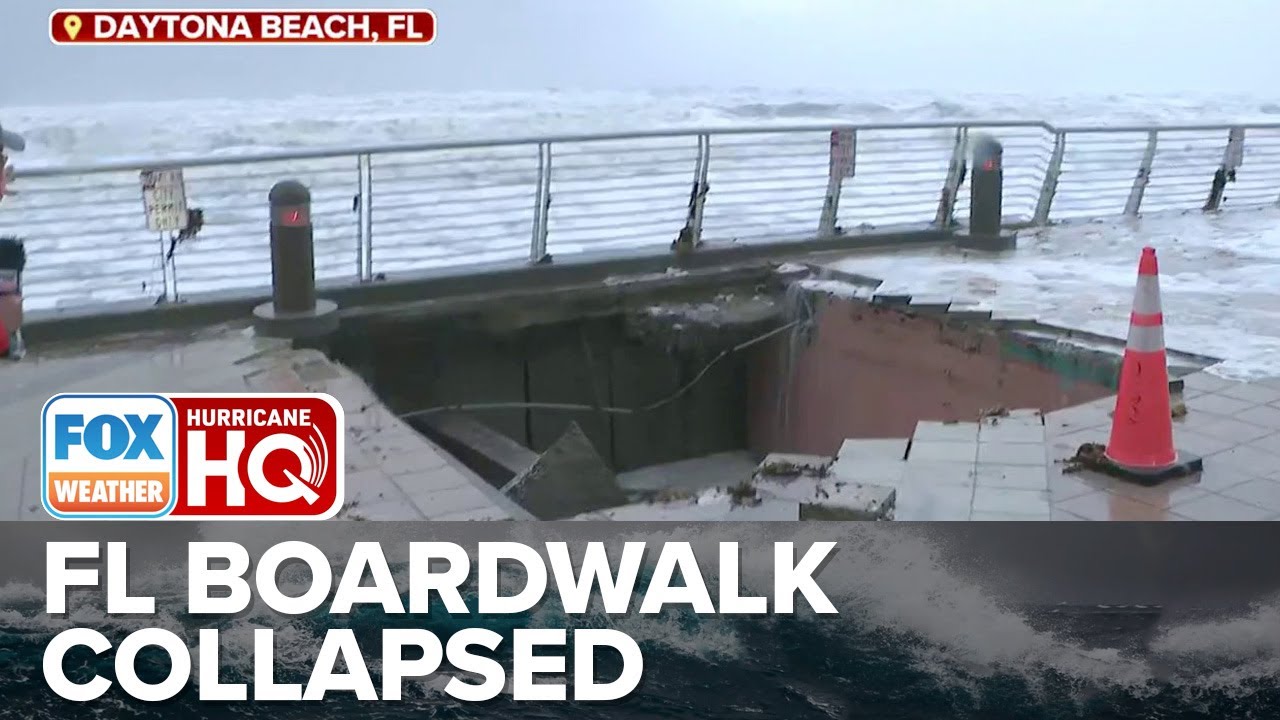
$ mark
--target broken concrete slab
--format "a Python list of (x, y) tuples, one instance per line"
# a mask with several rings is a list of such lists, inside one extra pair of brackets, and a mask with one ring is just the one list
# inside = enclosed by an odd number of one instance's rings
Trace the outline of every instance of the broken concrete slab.
[(772, 477), (790, 477), (799, 475), (810, 474), (821, 476), (825, 475), (833, 462), (833, 458), (826, 456), (822, 456), (780, 453), (770, 453), (760, 464), (757, 470), (757, 475)]
[(619, 486), (615, 475), (599, 455), (576, 423), (570, 423), (564, 434), (528, 468), (502, 488), (502, 493), (519, 504), (540, 520), (564, 519), (584, 513), (618, 506), (627, 502), (628, 498)]
[(855, 521), (878, 520), (892, 520), (896, 503), (896, 490), (890, 487), (862, 484), (835, 476), (823, 477), (801, 476), (786, 479), (772, 478), (763, 478), (756, 481), (755, 486), (758, 497), (765, 501), (792, 501), (800, 503), (800, 520), (842, 520)]
[(645, 467), (618, 474), (617, 479), (619, 485), (628, 493), (655, 493), (679, 491), (695, 494), (708, 488), (736, 485), (753, 475), (758, 466), (757, 458), (750, 452), (740, 450), (712, 454), (705, 456)]
[(475, 418), (461, 413), (440, 413), (411, 419), (410, 424), (469, 466), (494, 487), (502, 488), (516, 476), (533, 465), (538, 460), (539, 455)]
[(799, 503), (801, 519), (812, 520), (873, 520), (892, 519), (896, 493), (893, 488), (859, 483), (846, 478), (832, 477), (833, 458), (821, 456), (776, 453), (767, 456), (757, 469), (753, 481), (733, 488), (730, 492), (739, 498), (749, 497), (756, 501), (793, 501)]

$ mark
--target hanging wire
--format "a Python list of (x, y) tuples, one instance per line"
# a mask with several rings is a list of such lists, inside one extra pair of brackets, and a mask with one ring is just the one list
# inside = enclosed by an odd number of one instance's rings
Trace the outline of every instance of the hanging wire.
[(744, 350), (792, 329), (809, 320), (795, 320), (745, 341), (723, 351), (709, 362), (687, 383), (671, 395), (653, 403), (637, 408), (600, 407), (582, 404), (527, 402), (467, 403), (427, 408), (403, 413), (398, 417), (406, 419), (440, 413), (507, 409), (527, 409), (561, 411), (590, 411), (621, 415), (630, 415), (651, 412), (666, 406), (682, 397), (703, 379), (716, 364), (728, 356)]

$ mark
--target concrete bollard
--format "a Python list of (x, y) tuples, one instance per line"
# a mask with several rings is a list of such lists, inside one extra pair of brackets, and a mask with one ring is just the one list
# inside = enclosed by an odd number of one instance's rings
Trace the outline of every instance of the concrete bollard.
[(300, 182), (288, 180), (275, 184), (269, 193), (270, 213), (270, 235), (272, 274), (272, 301), (254, 308), (255, 327), (260, 334), (271, 337), (288, 338), (316, 337), (330, 333), (337, 329), (338, 322), (336, 302), (316, 298), (313, 231), (309, 190)]
[(957, 245), (963, 248), (988, 251), (1010, 250), (1016, 247), (1016, 234), (1002, 232), (1003, 202), (1003, 146), (996, 140), (988, 136), (981, 136), (974, 139), (972, 146), (973, 164), (970, 179), (970, 201), (969, 226), (964, 232), (957, 235)]

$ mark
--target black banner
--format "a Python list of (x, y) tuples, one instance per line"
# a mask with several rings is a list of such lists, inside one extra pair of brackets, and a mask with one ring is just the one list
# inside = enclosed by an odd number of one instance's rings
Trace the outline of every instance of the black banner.
[[(1259, 718), (1280, 716), (1280, 562), (1280, 523), (963, 523), (405, 523), (331, 522), (304, 524), (73, 523), (0, 523), (0, 717), (280, 718), (359, 717), (727, 718)], [(599, 570), (607, 587), (583, 585)]]

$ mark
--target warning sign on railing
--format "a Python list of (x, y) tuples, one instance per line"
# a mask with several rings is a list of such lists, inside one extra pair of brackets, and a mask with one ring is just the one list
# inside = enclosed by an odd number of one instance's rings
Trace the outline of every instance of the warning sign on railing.
[(830, 147), (830, 175), (831, 179), (840, 178), (853, 178), (855, 169), (856, 145), (856, 136), (852, 130), (833, 130), (831, 134)]
[(176, 232), (186, 227), (188, 214), (183, 173), (181, 168), (140, 171), (140, 177), (148, 230), (156, 232)]
[(1228, 142), (1224, 157), (1223, 165), (1229, 170), (1237, 170), (1243, 163), (1244, 159), (1245, 129), (1241, 127), (1234, 127), (1229, 130)]
[(10, 181), (13, 174), (13, 168), (9, 165), (7, 156), (2, 152), (0, 152), (0, 201), (4, 198)]

